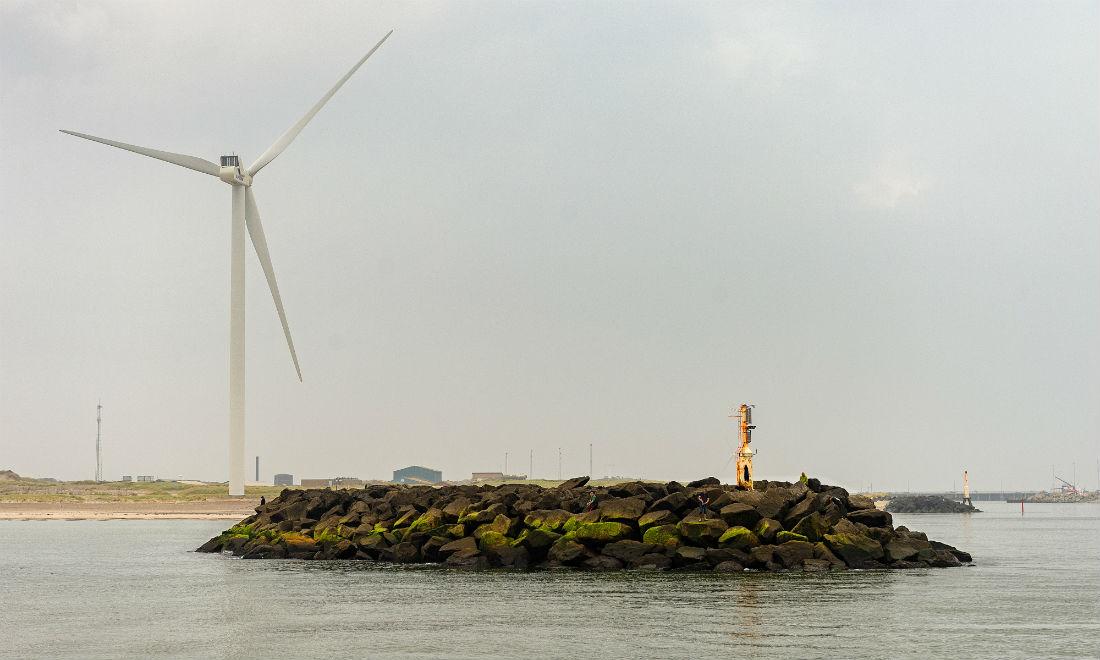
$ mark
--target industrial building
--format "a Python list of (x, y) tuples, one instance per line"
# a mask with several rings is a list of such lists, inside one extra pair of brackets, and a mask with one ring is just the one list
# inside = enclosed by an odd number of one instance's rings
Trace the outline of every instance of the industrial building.
[(506, 474), (502, 472), (473, 472), (470, 480), (474, 482), (489, 481), (521, 481), (527, 479), (527, 475)]
[(505, 478), (503, 472), (474, 472), (472, 475), (471, 480), (475, 482), (484, 481), (501, 481)]
[(421, 466), (411, 466), (393, 471), (393, 482), (403, 484), (424, 484), (429, 483), (433, 484), (442, 482), (442, 472), (437, 470)]
[(294, 486), (294, 479), (292, 474), (279, 473), (281, 474), (275, 474), (274, 477), (273, 484), (277, 486)]
[(325, 479), (302, 479), (301, 484), (303, 488), (333, 488), (338, 489), (345, 488), (362, 488), (365, 484), (364, 480), (354, 477), (336, 477)]
[(330, 488), (333, 484), (333, 479), (328, 478), (324, 479), (307, 479), (303, 478), (300, 485), (304, 488)]

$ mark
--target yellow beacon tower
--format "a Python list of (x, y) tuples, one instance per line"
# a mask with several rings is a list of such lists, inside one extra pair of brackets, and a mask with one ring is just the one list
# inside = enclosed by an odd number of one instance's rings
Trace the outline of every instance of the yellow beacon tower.
[(740, 440), (736, 456), (737, 460), (737, 485), (753, 491), (753, 470), (752, 461), (754, 453), (750, 446), (752, 429), (757, 428), (752, 423), (751, 405), (743, 403), (740, 406), (737, 418), (739, 422)]

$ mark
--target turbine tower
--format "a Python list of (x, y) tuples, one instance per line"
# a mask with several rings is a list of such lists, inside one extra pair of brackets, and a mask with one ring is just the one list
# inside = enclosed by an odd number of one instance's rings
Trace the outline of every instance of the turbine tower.
[(97, 402), (97, 423), (96, 446), (96, 462), (95, 481), (98, 483), (102, 482), (102, 471), (101, 448), (101, 413), (102, 407), (101, 402)]
[(329, 100), (392, 34), (392, 29), (369, 51), (296, 123), (281, 136), (247, 169), (241, 169), (238, 155), (222, 156), (220, 166), (203, 158), (142, 147), (66, 130), (60, 132), (133, 152), (217, 177), (231, 186), (232, 196), (230, 235), (231, 264), (230, 271), (229, 401), (229, 496), (243, 496), (245, 475), (244, 433), (245, 387), (245, 294), (244, 281), (245, 235), (247, 231), (263, 270), (279, 317), (298, 378), (302, 380), (301, 372), (275, 276), (252, 187), (254, 177), (286, 148)]

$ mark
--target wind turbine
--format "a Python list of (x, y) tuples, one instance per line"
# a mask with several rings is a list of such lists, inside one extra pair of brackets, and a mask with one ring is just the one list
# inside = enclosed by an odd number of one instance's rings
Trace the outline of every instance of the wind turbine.
[(244, 447), (245, 371), (245, 340), (244, 237), (247, 230), (266, 278), (286, 339), (296, 373), (301, 382), (301, 372), (269, 254), (268, 247), (252, 188), (253, 178), (267, 165), (278, 157), (328, 101), (392, 34), (392, 29), (336, 83), (303, 117), (274, 142), (251, 166), (242, 171), (237, 155), (222, 156), (220, 166), (201, 158), (142, 147), (66, 130), (61, 132), (140, 154), (217, 177), (232, 186), (229, 375), (229, 496), (243, 496), (245, 469)]

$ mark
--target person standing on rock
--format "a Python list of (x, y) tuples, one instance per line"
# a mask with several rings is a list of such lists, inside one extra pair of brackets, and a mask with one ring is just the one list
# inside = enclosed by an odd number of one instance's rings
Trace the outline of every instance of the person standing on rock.
[(260, 505), (261, 507), (266, 505), (266, 500), (265, 496), (261, 496), (260, 503)]
[(699, 506), (699, 514), (705, 519), (708, 515), (708, 506), (710, 502), (710, 498), (704, 498), (702, 494), (698, 496)]
[(585, 512), (591, 511), (595, 509), (597, 504), (597, 497), (595, 493), (592, 493), (587, 503), (585, 508)]

